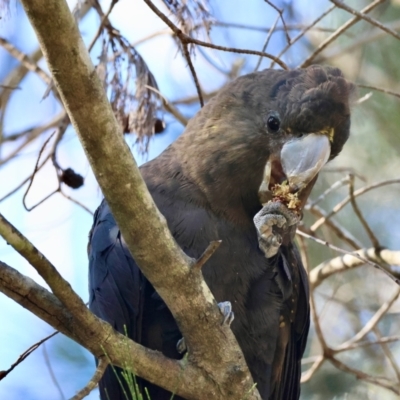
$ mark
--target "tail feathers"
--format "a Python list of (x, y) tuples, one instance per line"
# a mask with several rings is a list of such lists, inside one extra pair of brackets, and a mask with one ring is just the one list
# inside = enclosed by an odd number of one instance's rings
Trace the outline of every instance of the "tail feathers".
[(302, 354), (299, 351), (299, 347), (296, 333), (292, 327), (289, 341), (288, 339), (285, 356), (285, 361), (279, 377), (277, 379), (273, 393), (270, 396), (268, 400), (298, 400), (300, 396), (301, 361)]

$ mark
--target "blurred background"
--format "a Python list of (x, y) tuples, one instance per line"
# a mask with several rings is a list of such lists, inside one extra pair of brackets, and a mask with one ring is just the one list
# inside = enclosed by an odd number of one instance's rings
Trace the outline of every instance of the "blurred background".
[[(37, 246), (46, 255), (84, 300), (88, 301), (86, 244), (94, 213), (102, 196), (74, 130), (65, 120), (63, 108), (53, 91), (50, 75), (43, 59), (34, 33), (20, 4), (16, 2), (1, 11), (0, 31), (0, 212)], [(200, 107), (194, 81), (178, 40), (143, 1), (120, 0), (112, 2), (69, 1), (99, 74), (103, 78), (116, 114), (126, 132), (126, 138), (139, 165), (155, 157), (183, 132), (185, 123)], [(153, 3), (182, 29), (198, 39), (230, 48), (264, 51), (278, 56), (291, 68), (302, 66), (305, 62), (328, 64), (341, 68), (347, 78), (359, 84), (400, 93), (400, 41), (395, 36), (366, 21), (360, 21), (331, 40), (330, 36), (354, 16), (324, 0), (311, 3), (305, 0), (243, 1), (182, 1), (189, 13), (183, 13), (178, 0)], [(318, 326), (328, 347), (336, 349), (363, 329), (366, 333), (355, 345), (335, 354), (336, 363), (320, 358), (322, 346), (313, 322), (304, 362), (304, 381), (301, 398), (305, 400), (346, 399), (398, 399), (400, 394), (399, 287), (382, 272), (366, 264), (359, 268), (334, 274), (313, 290)], [(323, 211), (327, 213), (349, 195), (349, 181), (354, 182), (355, 190), (380, 182), (391, 180), (357, 198), (358, 205), (381, 246), (400, 251), (400, 97), (360, 86), (353, 109), (351, 136), (341, 155), (323, 171), (311, 197), (311, 203), (336, 183), (336, 188), (319, 201), (317, 210), (310, 205), (305, 213), (303, 230), (349, 251), (356, 247), (368, 249), (374, 244), (349, 203), (331, 218), (346, 238), (341, 240), (330, 225), (324, 224), (317, 230), (311, 229)], [(69, 399), (88, 382), (96, 367), (90, 353), (59, 333), (36, 350), (0, 382), (0, 399)], [(189, 50), (205, 100), (236, 76), (271, 67), (271, 60), (264, 57), (196, 46)], [(0, 370), (7, 370), (28, 348), (55, 330), (0, 292)], [(400, 32), (400, 0), (374, 1), (369, 16), (395, 32)], [(336, 251), (302, 238), (299, 243), (311, 269), (339, 255)], [(28, 263), (0, 238), (0, 259), (46, 287), (43, 281)], [(370, 5), (370, 1), (354, 0), (345, 3), (358, 11)], [(100, 24), (109, 10), (109, 23)], [(87, 399), (99, 398), (95, 389)], [(144, 107), (140, 100), (144, 95), (147, 100)], [(327, 40), (326, 49), (318, 51)], [(377, 320), (373, 325), (369, 321), (375, 316)]]

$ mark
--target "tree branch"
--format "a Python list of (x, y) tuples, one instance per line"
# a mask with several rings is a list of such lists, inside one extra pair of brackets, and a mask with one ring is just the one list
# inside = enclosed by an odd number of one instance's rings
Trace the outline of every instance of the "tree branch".
[[(61, 98), (85, 150), (99, 184), (130, 250), (141, 269), (171, 310), (191, 350), (183, 376), (188, 377), (175, 393), (190, 398), (199, 398), (198, 384), (202, 383), (202, 398), (239, 399), (252, 390), (253, 383), (242, 353), (230, 329), (221, 325), (221, 315), (215, 300), (199, 272), (194, 273), (191, 269), (193, 262), (177, 245), (169, 231), (165, 219), (156, 208), (127, 145), (104, 92), (104, 88), (97, 75), (67, 4), (64, 0), (22, 0), (23, 5), (34, 28)], [(63, 284), (56, 294), (80, 322), (83, 315), (82, 304)], [(168, 389), (175, 383), (165, 377), (165, 358), (152, 352), (153, 362), (158, 358), (164, 359), (164, 376), (157, 380), (153, 376), (150, 380)], [(94, 341), (104, 343), (106, 332), (110, 335), (111, 327), (100, 324), (102, 329), (92, 333)], [(125, 356), (116, 352), (127, 353), (126, 347), (112, 346), (112, 362), (121, 361)], [(99, 321), (88, 311), (85, 315), (88, 319), (82, 326), (99, 326)], [(51, 281), (61, 279), (55, 270), (45, 276)], [(180, 368), (178, 361), (168, 360), (172, 371)], [(134, 370), (147, 379), (143, 369), (137, 367), (137, 359)], [(136, 356), (133, 351), (126, 363), (131, 365)], [(192, 367), (195, 362), (201, 365), (202, 370)], [(189, 379), (187, 371), (198, 374)], [(257, 394), (250, 394), (249, 398), (259, 398)], [(65, 297), (67, 292), (72, 295), (72, 300)], [(129, 341), (131, 350), (134, 343)], [(218, 384), (218, 391), (214, 382)]]
[[(310, 271), (309, 278), (311, 285), (315, 288), (321, 284), (325, 279), (334, 274), (355, 268), (364, 265), (365, 261), (350, 254), (345, 254), (347, 255), (337, 257), (322, 263)], [(367, 249), (363, 249), (356, 252), (363, 258), (367, 259), (375, 263), (380, 263), (390, 265), (400, 266), (400, 251), (394, 251), (386, 249), (380, 249), (371, 248)], [(391, 269), (390, 273), (394, 275), (399, 279), (400, 277), (394, 273)]]

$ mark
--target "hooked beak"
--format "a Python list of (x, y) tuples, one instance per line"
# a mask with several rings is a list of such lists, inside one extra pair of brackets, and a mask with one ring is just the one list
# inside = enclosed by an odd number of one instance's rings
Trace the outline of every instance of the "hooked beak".
[[(265, 167), (263, 175), (263, 179), (259, 188), (259, 197), (262, 204), (266, 204), (273, 196), (271, 189), (275, 184), (279, 184), (286, 180), (288, 183), (290, 193), (296, 193), (300, 192), (310, 184), (328, 160), (331, 152), (330, 140), (328, 136), (322, 133), (312, 133), (299, 138), (294, 139), (284, 144), (282, 148), (279, 156), (273, 155), (268, 161)], [(307, 189), (301, 193), (301, 198), (308, 197)]]
[(309, 134), (305, 136), (291, 141), (284, 144), (281, 151), (281, 162), (283, 171), (286, 176), (290, 189), (292, 193), (298, 192), (308, 185), (326, 163), (329, 159), (331, 148), (329, 138), (323, 134)]

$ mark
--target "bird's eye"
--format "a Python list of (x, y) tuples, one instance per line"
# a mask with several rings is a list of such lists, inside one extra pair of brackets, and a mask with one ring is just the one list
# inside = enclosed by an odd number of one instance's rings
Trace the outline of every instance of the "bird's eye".
[(267, 126), (270, 132), (271, 132), (275, 133), (279, 131), (280, 127), (280, 121), (278, 117), (274, 116), (269, 116), (267, 120)]

